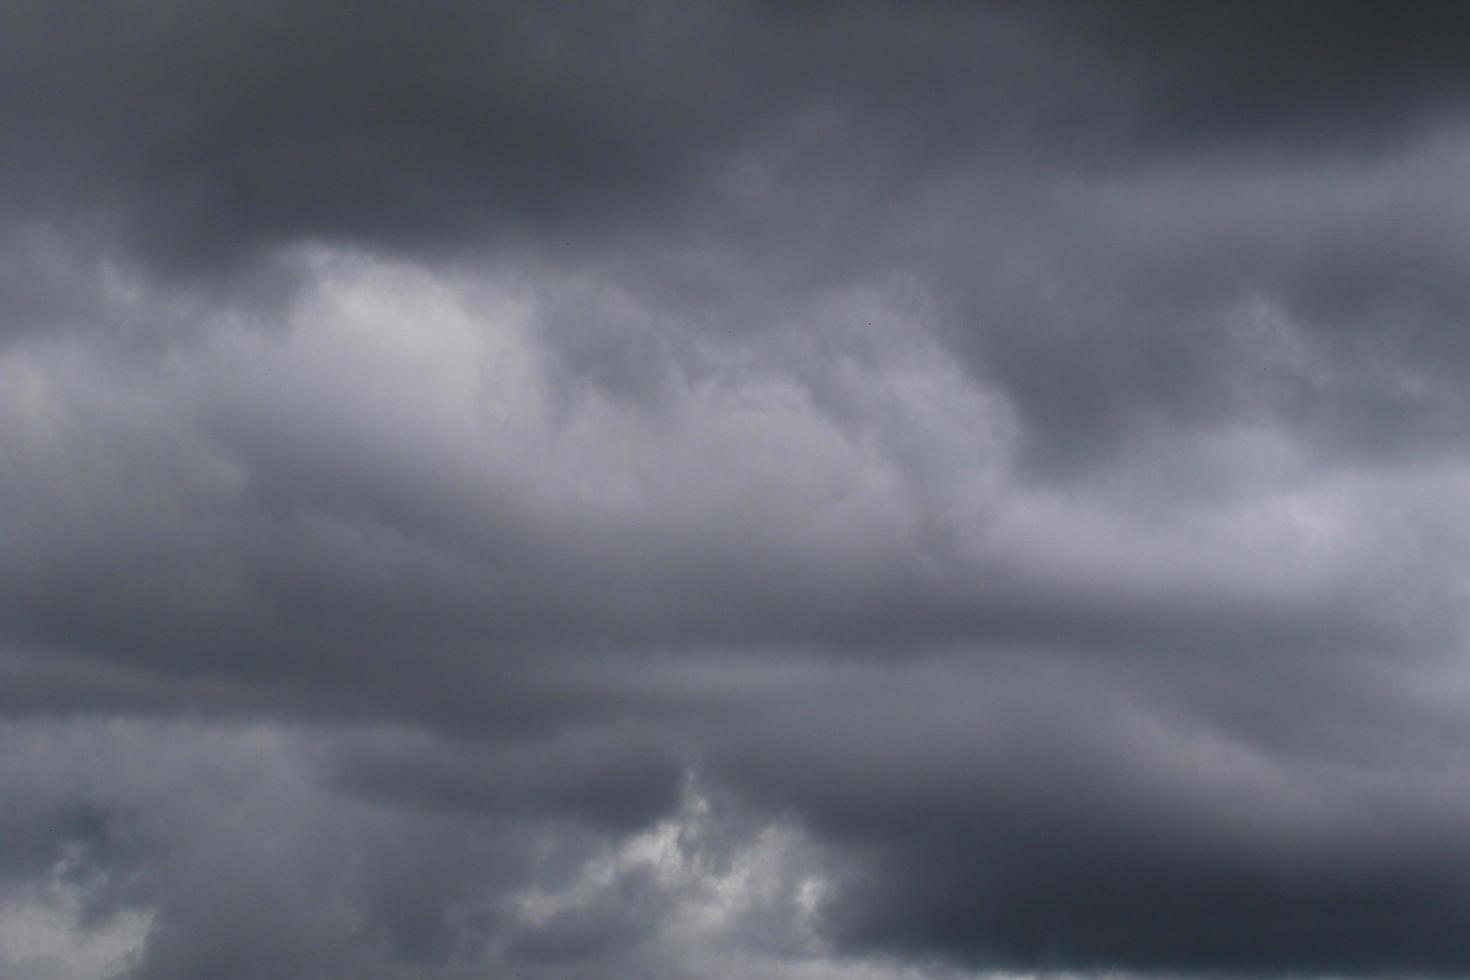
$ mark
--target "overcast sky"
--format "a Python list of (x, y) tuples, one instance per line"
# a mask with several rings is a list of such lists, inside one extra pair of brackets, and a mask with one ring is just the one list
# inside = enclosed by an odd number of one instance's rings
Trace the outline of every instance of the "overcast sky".
[(951, 980), (985, 977), (1451, 977), (1470, 970), (1470, 6), (1306, 0), (948, 2), (13, 0), (0, 4), (0, 975), (7, 980)]

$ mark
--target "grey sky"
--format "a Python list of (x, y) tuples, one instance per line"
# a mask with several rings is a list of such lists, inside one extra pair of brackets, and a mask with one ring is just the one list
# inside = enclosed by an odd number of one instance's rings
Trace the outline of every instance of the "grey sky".
[(949, 979), (982, 975), (1458, 976), (1470, 968), (1470, 675), (1466, 669), (1470, 199), (1470, 16), (1457, 5), (1070, 3), (346, 3), (20, 2), (0, 13), (0, 973), (32, 980), (594, 978)]

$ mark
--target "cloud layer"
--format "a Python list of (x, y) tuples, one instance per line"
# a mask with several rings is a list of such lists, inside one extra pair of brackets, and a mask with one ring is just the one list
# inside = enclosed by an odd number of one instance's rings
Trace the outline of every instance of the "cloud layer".
[(945, 980), (980, 974), (1460, 975), (1470, 968), (1470, 677), (1462, 663), (1470, 576), (1467, 228), (1466, 16), (1456, 8), (1374, 12), (1309, 2), (1184, 11), (1172, 4), (855, 3), (323, 4), (157, 2), (127, 7), (15, 2), (0, 18), (0, 313), (0, 972), (29, 980), (480, 976)]

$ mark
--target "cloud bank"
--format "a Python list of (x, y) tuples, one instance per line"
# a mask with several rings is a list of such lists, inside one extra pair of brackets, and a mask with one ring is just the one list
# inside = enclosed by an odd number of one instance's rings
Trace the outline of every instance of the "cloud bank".
[(1470, 571), (1467, 292), (1470, 18), (1457, 7), (1245, 2), (1215, 11), (1148, 2), (407, 4), (152, 1), (129, 6), (17, 1), (0, 16), (0, 485), (0, 972), (28, 980), (589, 977), (954, 980), (984, 975), (1456, 976), (1470, 970), (1470, 675), (1464, 663)]

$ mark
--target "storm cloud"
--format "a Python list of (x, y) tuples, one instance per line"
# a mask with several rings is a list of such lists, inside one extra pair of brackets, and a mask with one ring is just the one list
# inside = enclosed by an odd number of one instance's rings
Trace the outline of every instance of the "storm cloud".
[(333, 3), (17, 2), (0, 9), (0, 970), (26, 980), (601, 978), (952, 979), (997, 975), (1458, 976), (1470, 971), (1470, 685), (1464, 659), (1470, 582), (1470, 287), (1470, 17), (1458, 5), (856, 2)]

